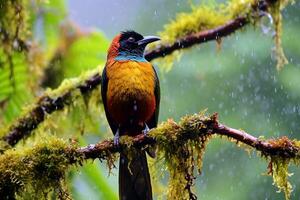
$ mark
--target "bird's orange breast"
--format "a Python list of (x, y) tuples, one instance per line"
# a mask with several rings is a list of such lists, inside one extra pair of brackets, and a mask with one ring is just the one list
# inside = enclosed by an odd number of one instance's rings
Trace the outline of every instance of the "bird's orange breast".
[(154, 113), (156, 104), (155, 99), (154, 91), (155, 85), (155, 73), (153, 68), (151, 64), (147, 62), (125, 61), (112, 61), (106, 65), (107, 69), (108, 86), (107, 91), (107, 105), (108, 111), (115, 122), (119, 125), (130, 124), (134, 125), (136, 124), (141, 125), (148, 121)]

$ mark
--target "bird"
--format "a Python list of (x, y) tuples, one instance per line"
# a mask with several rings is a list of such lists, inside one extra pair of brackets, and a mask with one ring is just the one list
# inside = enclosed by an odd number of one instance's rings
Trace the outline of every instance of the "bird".
[[(119, 137), (123, 135), (135, 136), (139, 134), (147, 134), (150, 129), (157, 126), (158, 121), (160, 98), (160, 88), (159, 81), (156, 70), (152, 64), (146, 60), (144, 54), (146, 46), (150, 43), (160, 40), (158, 36), (144, 36), (132, 30), (128, 30), (120, 33), (114, 37), (108, 50), (106, 64), (102, 72), (101, 89), (102, 100), (107, 120), (114, 135), (114, 145), (119, 145)], [(119, 200), (152, 200), (152, 190), (150, 177), (146, 154), (145, 150), (134, 150), (134, 154), (129, 156), (126, 152), (120, 152), (119, 171)], [(147, 152), (153, 156), (148, 148)]]

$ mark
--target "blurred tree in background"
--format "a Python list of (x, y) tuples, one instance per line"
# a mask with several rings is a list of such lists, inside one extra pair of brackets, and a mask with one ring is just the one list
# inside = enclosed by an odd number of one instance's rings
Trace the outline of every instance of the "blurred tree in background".
[[(72, 95), (63, 99), (63, 108), (54, 108), (60, 110), (43, 116), (42, 122), (25, 141), (17, 143), (13, 155), (26, 162), (26, 154), (47, 155), (44, 160), (51, 158), (50, 150), (36, 152), (31, 148), (39, 144), (42, 149), (48, 145), (52, 145), (59, 150), (67, 145), (84, 146), (112, 137), (104, 116), (99, 89), (97, 88), (82, 95), (82, 90), (73, 89), (103, 69), (106, 59), (106, 52), (111, 38), (121, 30), (131, 29), (150, 35), (158, 31), (166, 45), (188, 34), (214, 28), (240, 16), (247, 16), (252, 26), (248, 26), (226, 38), (214, 42), (201, 44), (156, 61), (160, 77), (162, 98), (159, 121), (166, 121), (169, 117), (178, 120), (182, 116), (199, 112), (206, 109), (210, 112), (218, 112), (222, 122), (232, 127), (241, 128), (258, 137), (273, 138), (285, 135), (291, 138), (299, 139), (300, 101), (300, 65), (299, 14), (300, 4), (298, 0), (283, 9), (282, 45), (289, 62), (280, 70), (276, 69), (279, 45), (273, 39), (277, 32), (276, 27), (276, 15), (274, 10), (271, 17), (254, 16), (252, 3), (261, 1), (250, 0), (210, 1), (184, 1), (176, 0), (135, 1), (125, 2), (120, 0), (111, 2), (47, 0), (30, 1), (26, 0), (0, 0), (0, 137), (5, 136), (11, 127), (21, 124), (20, 117), (29, 115), (35, 104), (42, 101), (47, 102), (43, 97), (48, 96), (59, 101), (62, 94), (66, 91), (72, 91)], [(272, 179), (267, 174), (267, 161), (255, 152), (245, 153), (244, 149), (236, 148), (235, 144), (219, 138), (213, 138), (206, 149), (201, 176), (197, 178), (194, 189), (199, 199), (211, 200), (224, 199), (284, 199), (284, 193), (275, 193), (278, 189), (272, 185)], [(70, 169), (64, 159), (47, 166), (53, 169), (48, 179), (44, 177), (33, 177), (23, 169), (18, 175), (31, 183), (33, 187), (20, 193), (14, 188), (4, 187), (0, 190), (16, 192), (18, 199), (50, 198), (63, 197), (61, 192), (70, 193), (73, 199), (117, 199), (117, 170), (108, 168), (106, 163), (96, 161), (80, 161), (81, 165), (73, 165)], [(165, 200), (168, 180), (167, 168), (159, 169), (155, 160), (150, 160), (149, 164), (154, 178), (153, 189), (156, 198)], [(300, 174), (293, 165), (289, 171), (296, 173), (290, 177), (293, 188), (291, 199), (298, 199), (300, 195)], [(5, 157), (6, 151), (11, 151), (6, 143), (0, 141), (0, 161), (15, 162)], [(12, 182), (20, 188), (27, 187), (16, 177), (10, 178)], [(39, 186), (47, 188), (40, 193), (35, 191)], [(60, 177), (57, 183), (51, 182), (51, 177)], [(56, 184), (61, 186), (62, 190), (54, 190)], [(4, 175), (3, 170), (0, 163), (0, 175)], [(0, 186), (7, 185), (0, 180)], [(49, 180), (48, 186), (42, 181)], [(43, 171), (43, 167), (33, 168)]]

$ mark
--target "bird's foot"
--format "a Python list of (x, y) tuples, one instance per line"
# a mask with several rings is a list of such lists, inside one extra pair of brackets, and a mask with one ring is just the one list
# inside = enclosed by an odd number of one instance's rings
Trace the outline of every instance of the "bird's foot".
[(113, 141), (115, 146), (119, 146), (119, 136), (120, 138), (119, 133), (119, 129), (117, 129), (116, 134), (114, 136), (114, 141)]
[(145, 122), (145, 127), (143, 131), (142, 129), (142, 133), (145, 135), (147, 135), (150, 130), (147, 124)]

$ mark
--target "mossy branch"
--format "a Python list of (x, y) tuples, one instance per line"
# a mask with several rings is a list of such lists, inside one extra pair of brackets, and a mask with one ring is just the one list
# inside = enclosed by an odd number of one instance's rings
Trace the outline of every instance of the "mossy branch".
[(107, 154), (115, 153), (121, 151), (122, 147), (127, 147), (128, 145), (139, 148), (145, 147), (148, 145), (153, 145), (159, 142), (175, 141), (180, 140), (184, 141), (204, 136), (213, 135), (226, 136), (230, 139), (234, 139), (234, 141), (245, 144), (252, 147), (266, 156), (279, 156), (285, 158), (290, 158), (297, 159), (299, 156), (300, 147), (298, 141), (290, 140), (285, 136), (280, 138), (267, 140), (258, 138), (242, 130), (231, 128), (218, 122), (217, 118), (217, 114), (207, 117), (200, 114), (193, 115), (184, 117), (178, 124), (172, 120), (163, 123), (156, 128), (150, 130), (148, 135), (141, 134), (131, 138), (128, 137), (124, 140), (121, 139), (120, 146), (116, 147), (113, 143), (113, 140), (106, 140), (99, 143), (78, 149), (78, 152), (82, 153), (86, 159), (97, 159), (95, 158), (106, 159)]
[(125, 137), (121, 138), (121, 144), (118, 148), (114, 145), (112, 140), (106, 140), (97, 144), (77, 149), (77, 153), (83, 154), (84, 159), (109, 159), (113, 153), (119, 152), (129, 147), (134, 147), (142, 149), (152, 145), (157, 145), (158, 149), (158, 155), (165, 160), (170, 174), (168, 199), (196, 199), (192, 189), (194, 182), (194, 167), (196, 166), (199, 172), (201, 172), (203, 156), (206, 144), (212, 135), (226, 136), (232, 141), (252, 147), (259, 152), (261, 156), (266, 157), (269, 161), (269, 174), (273, 176), (274, 183), (280, 190), (284, 191), (286, 199), (290, 199), (292, 187), (288, 180), (289, 175), (288, 168), (291, 161), (299, 165), (299, 158), (300, 142), (295, 140), (291, 140), (284, 136), (280, 138), (266, 140), (255, 137), (243, 131), (232, 128), (218, 122), (217, 118), (217, 114), (207, 117), (202, 114), (197, 114), (189, 116), (185, 116), (178, 124), (171, 120), (163, 123), (156, 128), (151, 130), (148, 135), (141, 134), (131, 138)]
[(181, 49), (188, 48), (197, 44), (199, 44), (211, 41), (217, 41), (221, 39), (221, 38), (229, 35), (233, 33), (237, 30), (240, 29), (250, 22), (249, 21), (246, 17), (239, 17), (234, 20), (232, 20), (228, 22), (224, 25), (208, 30), (188, 35), (177, 40), (172, 44), (159, 46), (155, 49), (148, 52), (146, 52), (145, 56), (147, 60), (151, 60), (156, 58), (163, 57), (169, 55), (175, 51)]
[[(84, 165), (84, 160), (93, 159), (107, 160), (111, 167), (115, 159), (115, 153), (125, 150), (132, 147), (142, 149), (152, 145), (157, 145), (157, 150), (158, 160), (164, 159), (170, 174), (169, 189), (168, 199), (187, 199), (194, 196), (192, 189), (194, 179), (195, 179), (193, 167), (197, 167), (201, 173), (202, 161), (206, 143), (214, 135), (226, 136), (234, 142), (238, 143), (242, 143), (254, 148), (270, 161), (269, 171), (279, 189), (284, 191), (288, 200), (292, 189), (288, 181), (289, 174), (287, 168), (291, 160), (295, 163), (299, 163), (299, 158), (300, 142), (295, 140), (290, 140), (286, 137), (268, 140), (257, 138), (241, 130), (234, 129), (220, 123), (217, 118), (217, 114), (210, 116), (206, 116), (202, 113), (183, 117), (179, 123), (175, 123), (172, 119), (162, 123), (156, 128), (151, 130), (147, 135), (141, 134), (134, 137), (124, 136), (120, 137), (120, 146), (115, 146), (112, 140), (106, 140), (93, 145), (79, 148), (60, 139), (50, 137), (45, 141), (30, 148), (20, 150), (9, 150), (0, 156), (0, 174), (2, 178), (0, 181), (0, 194), (4, 194), (9, 196), (17, 194), (22, 196), (28, 186), (32, 190), (41, 187), (43, 193), (51, 190), (51, 188), (63, 190), (63, 185), (64, 175), (71, 165), (77, 164)], [(39, 182), (34, 179), (38, 177), (43, 177)]]
[[(96, 88), (101, 83), (101, 78), (98, 73), (92, 71), (91, 75), (88, 75), (86, 79), (79, 78), (76, 80), (68, 80), (62, 83), (60, 87), (52, 92), (46, 93), (38, 99), (36, 103), (26, 112), (24, 116), (20, 117), (16, 122), (9, 127), (6, 135), (1, 139), (11, 146), (13, 146), (19, 142), (22, 139), (30, 135), (33, 130), (35, 130), (40, 123), (43, 122), (47, 115), (51, 114), (55, 111), (61, 110), (67, 105), (71, 103), (72, 92), (75, 90), (80, 90), (81, 94), (84, 95), (90, 91)], [(60, 93), (57, 96), (56, 93)]]

